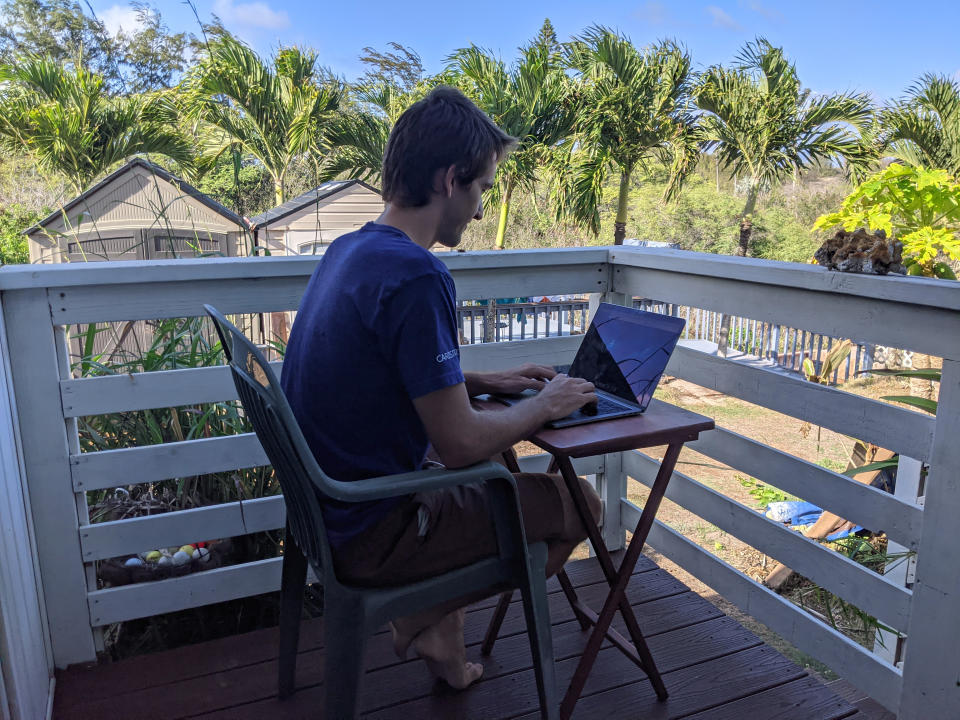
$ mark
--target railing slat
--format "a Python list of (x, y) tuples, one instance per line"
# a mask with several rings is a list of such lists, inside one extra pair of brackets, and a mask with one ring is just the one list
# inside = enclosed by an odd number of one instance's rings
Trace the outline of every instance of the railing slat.
[[(789, 601), (756, 582), (659, 521), (655, 521), (648, 538), (649, 545), (696, 577), (752, 617), (763, 623), (791, 644), (828, 665), (886, 707), (895, 710), (903, 682), (900, 671), (872, 654), (865, 648), (795, 606)], [(623, 526), (634, 528), (642, 510), (625, 499), (621, 501)]]
[(918, 505), (907, 503), (882, 490), (857, 482), (852, 479), (723, 428), (701, 434), (698, 441), (687, 443), (687, 447), (781, 489), (833, 512), (864, 527), (883, 532), (906, 547), (915, 550), (919, 540), (922, 523), (922, 510)]
[[(132, 554), (163, 547), (177, 546), (189, 543), (281, 529), (285, 521), (285, 512), (282, 495), (215, 505), (148, 516), (98, 523), (83, 527), (80, 534), (84, 560), (88, 562)], [(604, 471), (604, 456), (574, 459), (574, 468), (579, 475), (593, 475)], [(550, 458), (546, 453), (519, 458), (520, 469), (525, 472), (545, 472)]]
[[(234, 400), (238, 398), (229, 370), (226, 366), (108, 375), (61, 381), (61, 395), (65, 417), (77, 417), (167, 407), (176, 407)], [(279, 375), (282, 363), (273, 361), (272, 366)]]
[(667, 366), (666, 372), (682, 379), (797, 418), (921, 459), (930, 458), (934, 419), (923, 414), (859, 396), (834, 388), (704, 353), (678, 345)]
[[(62, 381), (60, 386), (65, 417), (72, 417), (237, 400), (237, 395), (227, 366), (100, 376)], [(528, 361), (549, 365), (570, 363), (582, 339), (581, 335), (503, 343), (483, 343), (461, 347), (461, 363), (464, 370), (472, 371), (505, 369)], [(274, 361), (271, 366), (279, 374), (283, 363)]]
[(284, 526), (285, 514), (283, 497), (274, 496), (152, 515), (99, 523), (82, 528), (80, 534), (84, 560), (88, 562), (148, 551), (150, 550), (280, 529)]
[(266, 456), (254, 433), (174, 442), (155, 445), (84, 453), (71, 456), (74, 490), (89, 491), (156, 481), (262, 466), (268, 464)]
[[(908, 623), (911, 593), (841, 554), (828, 550), (820, 545), (680, 473), (674, 472), (665, 496), (686, 509), (779, 561), (816, 583), (898, 630), (905, 629)], [(657, 461), (637, 451), (624, 455), (623, 465), (627, 475), (649, 486), (653, 484), (659, 465)]]
[(278, 557), (233, 566), (223, 567), (159, 581), (140, 583), (90, 592), (87, 597), (90, 622), (94, 627), (195, 607), (276, 591), (280, 588), (282, 558)]

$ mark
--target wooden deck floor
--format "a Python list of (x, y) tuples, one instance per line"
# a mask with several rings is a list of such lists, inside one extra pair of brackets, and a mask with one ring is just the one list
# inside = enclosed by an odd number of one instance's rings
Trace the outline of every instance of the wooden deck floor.
[[(854, 704), (827, 688), (647, 559), (642, 557), (627, 592), (671, 696), (659, 703), (643, 673), (612, 646), (603, 648), (573, 717), (578, 718), (647, 718), (824, 720), (844, 718), (871, 720), (882, 717), (874, 708)], [(53, 716), (55, 720), (203, 718), (207, 720), (322, 718), (324, 660), (321, 619), (304, 624), (298, 665), (298, 692), (285, 702), (276, 701), (276, 629), (268, 629), (91, 668), (72, 668), (58, 675)], [(485, 720), (538, 717), (536, 692), (521, 608), (514, 602), (492, 655), (484, 660), (484, 679), (467, 692), (455, 693), (431, 681), (422, 662), (412, 659), (401, 663), (392, 652), (387, 632), (376, 634), (367, 647), (367, 671), (361, 691), (364, 716), (377, 719), (474, 718)], [(550, 582), (550, 601), (558, 680), (565, 689), (586, 641), (555, 581)], [(567, 570), (581, 597), (596, 608), (606, 593), (599, 568), (593, 559), (570, 563)], [(495, 603), (492, 599), (469, 609), (466, 631), (469, 657), (479, 660), (479, 644)]]

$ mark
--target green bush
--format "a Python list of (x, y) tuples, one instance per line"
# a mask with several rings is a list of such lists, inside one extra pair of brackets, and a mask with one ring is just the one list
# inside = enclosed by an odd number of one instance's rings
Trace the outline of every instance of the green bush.
[(40, 212), (30, 210), (21, 205), (13, 204), (0, 210), (0, 265), (9, 264), (20, 264), (29, 262), (28, 242), (26, 236), (21, 232), (37, 222), (45, 215)]

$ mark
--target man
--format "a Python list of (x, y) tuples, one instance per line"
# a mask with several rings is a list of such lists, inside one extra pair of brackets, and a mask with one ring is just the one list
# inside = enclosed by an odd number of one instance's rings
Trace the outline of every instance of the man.
[[(378, 220), (336, 240), (328, 249), (308, 285), (286, 350), (282, 386), (319, 464), (328, 475), (344, 482), (423, 468), (429, 445), (439, 462), (455, 469), (495, 456), (552, 419), (563, 417), (595, 399), (593, 384), (531, 364), (502, 373), (463, 373), (460, 369), (454, 283), (445, 265), (428, 250), (436, 244), (455, 248), (469, 221), (483, 217), (482, 194), (493, 186), (497, 164), (516, 143), (456, 89), (440, 87), (405, 111), (391, 132), (383, 163), (383, 196), (387, 206)], [(481, 484), (376, 502), (351, 504), (323, 500), (324, 518), (340, 575), (349, 582), (372, 585), (398, 584), (439, 574), (498, 552), (485, 492)], [(480, 678), (482, 666), (465, 661), (462, 605), (478, 598), (465, 598), (457, 607), (442, 607), (392, 622), (395, 648), (402, 657), (412, 645), (434, 674), (458, 689)], [(561, 478), (543, 474), (520, 474), (517, 479), (528, 540), (548, 542), (548, 573), (555, 573), (586, 534)], [(530, 388), (541, 390), (535, 398), (499, 412), (480, 412), (471, 405), (470, 397), (489, 392), (517, 392)], [(591, 486), (583, 484), (594, 516), (599, 517), (601, 503)]]

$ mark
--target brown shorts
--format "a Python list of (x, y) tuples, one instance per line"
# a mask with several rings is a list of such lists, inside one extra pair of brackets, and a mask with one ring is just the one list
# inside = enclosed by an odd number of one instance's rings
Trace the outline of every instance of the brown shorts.
[[(408, 501), (393, 509), (380, 523), (334, 552), (339, 579), (356, 585), (396, 585), (434, 576), (496, 554), (497, 544), (485, 484), (479, 483), (416, 494)], [(563, 480), (559, 475), (539, 473), (517, 473), (516, 478), (527, 541), (578, 543), (586, 538), (586, 534)], [(580, 479), (585, 493), (595, 493), (591, 485)]]

